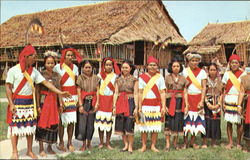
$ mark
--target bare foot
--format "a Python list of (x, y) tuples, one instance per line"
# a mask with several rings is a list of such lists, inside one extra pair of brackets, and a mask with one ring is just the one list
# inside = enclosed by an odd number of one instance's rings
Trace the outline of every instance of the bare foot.
[(38, 157), (32, 152), (28, 152), (25, 154), (33, 159), (38, 159)]
[(190, 144), (190, 148), (191, 147), (195, 149), (199, 149), (199, 145), (195, 144)]
[(98, 147), (98, 149), (102, 149), (104, 145), (103, 144), (99, 144)]
[(66, 149), (63, 144), (59, 144), (59, 146), (57, 146), (57, 149), (61, 151), (66, 152)]
[(47, 155), (44, 151), (40, 151), (39, 154), (42, 158), (43, 157), (47, 156)]
[(212, 147), (217, 148), (218, 146), (219, 145), (213, 144)]
[(107, 149), (112, 150), (114, 149), (108, 144), (106, 145)]
[(120, 151), (123, 152), (128, 151), (128, 146), (126, 146)]
[(224, 147), (227, 149), (232, 149), (233, 145), (229, 143), (229, 144)]
[(18, 158), (18, 153), (12, 153), (12, 155), (10, 159), (18, 159), (19, 157)]
[(205, 149), (207, 148), (207, 145), (203, 144), (205, 145), (201, 145), (203, 146), (200, 148)]
[(151, 146), (151, 150), (154, 152), (159, 152), (159, 151), (155, 146)]
[(72, 145), (67, 145), (67, 147), (70, 152), (74, 152), (75, 150), (74, 146)]
[(52, 148), (53, 147), (49, 146), (47, 148), (47, 152), (50, 154), (56, 154)]
[(236, 148), (237, 146), (237, 149), (242, 149), (242, 146), (239, 144), (237, 144)]
[(91, 145), (87, 145), (87, 149), (91, 151), (92, 150), (92, 146)]
[(82, 146), (79, 150), (80, 151), (85, 151), (86, 150), (86, 146)]
[(184, 143), (181, 147), (181, 149), (186, 149), (187, 147), (186, 143), (185, 145)]
[(139, 149), (139, 152), (145, 152), (146, 150), (146, 146), (141, 146), (143, 147)]

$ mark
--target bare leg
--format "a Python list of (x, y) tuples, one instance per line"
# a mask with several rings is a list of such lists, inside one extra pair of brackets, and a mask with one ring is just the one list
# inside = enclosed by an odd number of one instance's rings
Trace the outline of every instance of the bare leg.
[(68, 140), (68, 144), (67, 145), (70, 152), (73, 152), (75, 150), (73, 144), (72, 145), (72, 140), (74, 129), (74, 124), (72, 123), (68, 125), (67, 128)]
[(28, 135), (27, 137), (26, 135), (27, 143), (27, 151), (26, 155), (32, 158), (33, 159), (37, 159), (38, 157), (33, 153), (32, 149), (33, 139), (33, 135)]
[(111, 150), (113, 149), (110, 144), (110, 141), (112, 133), (112, 128), (108, 133), (106, 130), (106, 147)]
[(185, 136), (184, 134), (184, 143), (182, 147), (182, 149), (186, 149), (188, 146), (188, 134)]
[(217, 147), (216, 142), (216, 141), (217, 140), (213, 139), (212, 138), (211, 143), (213, 147)]
[(159, 151), (156, 147), (157, 140), (158, 136), (158, 133), (156, 132), (152, 132), (151, 135), (151, 150), (154, 152), (159, 152)]
[(195, 144), (195, 135), (191, 135), (190, 146), (196, 149), (200, 148), (199, 147), (199, 145)]
[(11, 136), (12, 150), (12, 154), (11, 159), (18, 159), (18, 152), (17, 148), (18, 140), (18, 136), (14, 135), (15, 136)]
[(48, 144), (47, 148), (47, 152), (50, 154), (56, 154), (52, 148), (52, 145), (50, 144)]
[(232, 132), (233, 132), (232, 123), (228, 122), (227, 123), (227, 131), (228, 139), (229, 143), (228, 144), (226, 147), (227, 149), (231, 149), (233, 145)]
[(129, 152), (133, 152), (133, 145), (134, 139), (134, 135), (128, 135), (128, 150)]
[(141, 133), (142, 146), (140, 150), (139, 148), (139, 151), (142, 152), (146, 151), (146, 147), (147, 137), (147, 133)]
[(91, 140), (87, 140), (87, 147), (90, 151), (92, 149), (91, 142)]
[(243, 131), (243, 125), (239, 124), (237, 124), (237, 147), (238, 149), (242, 149), (241, 142), (242, 135)]
[(104, 140), (104, 131), (101, 131), (99, 127), (98, 131), (99, 135), (100, 143), (98, 147), (99, 149), (103, 148), (104, 143), (103, 138)]
[(64, 139), (63, 141), (64, 133), (64, 126), (62, 124), (61, 119), (59, 125), (59, 131), (58, 129), (59, 133), (59, 146), (57, 147), (60, 151), (64, 151), (65, 153), (66, 150), (64, 146)]
[(207, 138), (205, 137), (203, 137), (203, 143), (202, 147), (203, 149), (207, 148)]
[(82, 146), (79, 150), (81, 151), (85, 151), (86, 149), (86, 141), (83, 141), (83, 145)]
[(177, 135), (173, 137), (173, 144), (174, 148), (178, 150), (179, 149), (177, 145), (178, 137), (178, 135)]
[(127, 151), (128, 149), (128, 136), (126, 135), (122, 135), (122, 137), (124, 144), (124, 149), (123, 147), (122, 151)]
[(47, 156), (47, 155), (44, 150), (43, 142), (41, 141), (39, 141), (39, 155), (42, 157)]

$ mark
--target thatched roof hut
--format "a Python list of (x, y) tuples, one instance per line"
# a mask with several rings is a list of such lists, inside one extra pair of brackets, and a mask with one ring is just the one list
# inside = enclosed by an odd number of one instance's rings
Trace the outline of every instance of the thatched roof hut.
[(242, 61), (245, 61), (246, 63), (250, 61), (250, 25), (250, 21), (240, 21), (242, 22), (223, 23), (213, 24), (209, 24), (187, 44), (189, 45), (188, 49), (183, 53), (193, 52), (196, 52), (202, 54), (206, 57), (206, 61), (210, 61), (212, 57), (217, 56), (218, 56), (223, 63), (226, 63), (228, 59), (233, 52), (238, 54), (242, 57)]

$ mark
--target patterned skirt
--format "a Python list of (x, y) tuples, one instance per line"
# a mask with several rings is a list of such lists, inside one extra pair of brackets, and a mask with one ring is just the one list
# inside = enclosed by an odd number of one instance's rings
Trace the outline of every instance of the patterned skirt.
[(33, 113), (34, 108), (33, 101), (33, 96), (31, 95), (28, 96), (24, 95), (18, 95), (14, 101), (14, 104), (16, 108), (16, 112), (15, 115), (12, 115), (12, 121), (9, 125), (8, 130), (8, 137), (16, 135), (17, 136), (22, 136), (31, 135), (35, 133), (36, 129), (37, 121), (34, 117), (34, 111)]
[(238, 95), (227, 95), (226, 94), (224, 103), (225, 111), (225, 116), (224, 114), (225, 121), (235, 124), (241, 124), (241, 118), (237, 111), (237, 105), (238, 99)]
[(78, 96), (76, 95), (72, 95), (72, 98), (63, 98), (63, 100), (65, 107), (63, 110), (63, 113), (61, 115), (61, 121), (64, 126), (67, 126), (69, 124), (74, 123), (72, 124), (76, 123), (77, 119), (76, 121), (76, 112), (77, 106)]

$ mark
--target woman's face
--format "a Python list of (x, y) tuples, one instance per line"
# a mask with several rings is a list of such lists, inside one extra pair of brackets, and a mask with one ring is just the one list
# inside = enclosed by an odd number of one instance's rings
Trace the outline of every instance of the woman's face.
[(215, 66), (211, 65), (208, 71), (209, 76), (214, 78), (215, 77), (217, 76), (217, 70)]
[(87, 75), (91, 75), (92, 73), (93, 68), (92, 67), (90, 63), (86, 63), (82, 68), (83, 73)]
[(152, 62), (148, 64), (147, 67), (149, 73), (154, 74), (157, 72), (158, 67), (157, 63), (153, 62)]
[(198, 68), (198, 63), (199, 65), (200, 59), (198, 58), (192, 58), (189, 62), (189, 66), (191, 69), (195, 69)]
[(173, 62), (172, 66), (172, 70), (174, 74), (178, 74), (180, 71), (180, 63), (178, 62)]
[(132, 69), (128, 63), (123, 63), (121, 69), (122, 74), (125, 75), (131, 74), (130, 73), (131, 69)]
[(230, 63), (230, 67), (232, 71), (237, 71), (239, 69), (240, 65), (239, 61), (237, 60), (232, 60)]
[(110, 60), (106, 60), (104, 67), (105, 71), (105, 72), (110, 73), (112, 72), (113, 66), (113, 62)]
[(71, 63), (74, 56), (74, 53), (71, 51), (67, 51), (65, 57), (65, 62), (67, 63)]
[(52, 71), (55, 65), (55, 61), (54, 58), (50, 57), (49, 56), (46, 60), (45, 65), (46, 70), (51, 71)]

